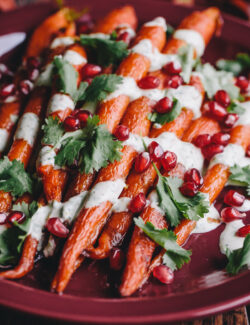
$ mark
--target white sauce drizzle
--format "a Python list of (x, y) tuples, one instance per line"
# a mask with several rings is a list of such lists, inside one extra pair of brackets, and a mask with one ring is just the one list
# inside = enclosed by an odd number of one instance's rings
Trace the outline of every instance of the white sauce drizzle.
[(221, 233), (220, 238), (219, 246), (222, 254), (226, 254), (227, 248), (231, 251), (238, 249), (243, 247), (244, 239), (246, 238), (238, 236), (237, 237), (236, 233), (240, 228), (244, 226), (244, 224), (241, 220), (238, 220), (227, 223), (225, 228), (223, 232)]
[(86, 58), (82, 56), (82, 55), (75, 51), (71, 50), (67, 50), (63, 56), (63, 58), (71, 64), (74, 65), (82, 65), (87, 62)]
[(245, 112), (243, 114), (239, 115), (239, 118), (235, 125), (235, 126), (240, 125), (250, 125), (250, 101), (248, 101), (246, 102), (240, 103), (240, 107), (241, 105), (244, 109), (245, 107)]
[(48, 206), (43, 206), (38, 208), (38, 209), (32, 217), (29, 230), (28, 235), (30, 235), (38, 241), (40, 241), (42, 237), (43, 228), (44, 228), (46, 221), (51, 211), (51, 206), (47, 205)]
[(9, 134), (6, 129), (0, 128), (0, 152), (3, 152), (5, 149), (8, 143), (9, 135)]
[(13, 95), (11, 95), (7, 97), (4, 101), (6, 103), (11, 103), (16, 101), (17, 100), (17, 96)]
[(232, 167), (236, 164), (242, 167), (246, 166), (250, 164), (250, 158), (245, 157), (245, 153), (243, 148), (239, 145), (235, 144), (228, 144), (224, 149), (224, 151), (214, 156), (210, 163), (209, 168), (217, 164), (222, 164), (226, 166)]
[(191, 45), (196, 49), (196, 52), (198, 56), (202, 56), (204, 52), (205, 48), (205, 43), (203, 38), (201, 34), (198, 32), (194, 30), (186, 29), (179, 29), (173, 34), (173, 38), (177, 39), (182, 40)]
[(56, 153), (52, 148), (48, 146), (45, 146), (40, 150), (37, 161), (37, 166), (43, 166), (52, 165), (54, 169), (60, 169), (62, 168), (56, 165), (55, 166), (55, 161)]
[(67, 109), (69, 109), (73, 110), (75, 106), (73, 101), (69, 95), (64, 94), (60, 93), (55, 93), (51, 98), (48, 105), (48, 109), (47, 114), (49, 115), (55, 112), (59, 111), (63, 111)]
[(51, 80), (53, 69), (53, 65), (54, 64), (50, 63), (46, 65), (44, 69), (40, 74), (36, 81), (35, 86), (49, 86), (51, 82)]
[(89, 37), (94, 38), (104, 39), (105, 40), (110, 39), (110, 35), (109, 34), (99, 33), (92, 33), (88, 35)]
[(209, 232), (215, 229), (221, 224), (220, 217), (218, 210), (213, 206), (215, 205), (210, 205), (209, 210), (204, 216), (204, 218), (201, 218), (197, 221), (195, 229), (191, 232), (194, 234), (195, 233), (204, 233)]
[(117, 199), (114, 204), (111, 210), (111, 214), (112, 213), (127, 212), (128, 210), (129, 205), (131, 201), (131, 198), (127, 197), (122, 197), (118, 199)]
[(11, 113), (10, 118), (11, 121), (14, 125), (16, 123), (19, 117), (18, 115), (12, 114)]
[(64, 47), (72, 45), (75, 43), (75, 39), (73, 37), (69, 37), (69, 36), (67, 37), (58, 37), (53, 40), (50, 46), (51, 49), (54, 49), (60, 46), (66, 46)]
[(39, 129), (39, 118), (36, 114), (32, 113), (25, 113), (21, 118), (19, 121), (15, 135), (14, 139), (22, 139), (26, 141), (31, 146), (33, 146), (37, 136)]
[(165, 18), (158, 16), (160, 17), (157, 17), (151, 21), (145, 23), (144, 26), (149, 27), (153, 26), (151, 27), (157, 26), (162, 27), (164, 31), (167, 31), (167, 26)]
[(155, 189), (154, 191), (152, 191), (148, 197), (149, 202), (150, 206), (158, 211), (163, 215), (165, 215), (165, 213), (160, 207), (159, 202), (159, 198), (157, 193)]
[(127, 24), (120, 24), (117, 28), (117, 29), (121, 29), (123, 33), (124, 32), (127, 32), (129, 34), (130, 38), (134, 38), (136, 34), (134, 30), (135, 29), (133, 29)]

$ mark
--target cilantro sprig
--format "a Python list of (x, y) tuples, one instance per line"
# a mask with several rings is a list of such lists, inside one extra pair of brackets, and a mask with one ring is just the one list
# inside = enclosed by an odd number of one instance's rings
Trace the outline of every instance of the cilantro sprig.
[(227, 111), (230, 113), (235, 113), (240, 115), (244, 113), (245, 112), (245, 108), (240, 105), (241, 104), (235, 101), (232, 101), (228, 107), (227, 106)]
[(63, 125), (60, 121), (58, 117), (53, 117), (51, 116), (46, 119), (45, 118), (45, 123), (42, 127), (43, 131), (44, 131), (44, 135), (42, 139), (42, 143), (46, 145), (51, 145), (55, 146), (60, 140), (64, 133), (64, 130)]
[(145, 234), (160, 246), (166, 250), (163, 256), (163, 263), (173, 270), (180, 269), (184, 264), (190, 262), (191, 251), (186, 250), (178, 245), (176, 241), (177, 237), (173, 232), (166, 229), (157, 229), (153, 224), (149, 222), (145, 223), (144, 222), (141, 217), (137, 217), (139, 218), (134, 218), (134, 221), (137, 226), (144, 231)]
[(250, 196), (250, 165), (244, 166), (246, 167), (241, 167), (238, 165), (234, 165), (234, 166), (230, 168), (230, 173), (229, 180), (240, 182), (243, 186), (247, 186), (247, 191)]
[(112, 163), (116, 160), (121, 160), (121, 151), (122, 145), (120, 141), (116, 141), (107, 129), (105, 125), (98, 125), (99, 121), (99, 117), (95, 115), (92, 117), (88, 117), (86, 128), (66, 134), (62, 139), (61, 148), (55, 159), (55, 163), (60, 166), (70, 166), (76, 159), (79, 163), (80, 172), (91, 173), (97, 171), (101, 168), (107, 166), (110, 161)]
[(182, 180), (176, 177), (166, 177), (162, 176), (157, 168), (154, 164), (159, 179), (157, 184), (156, 189), (158, 195), (160, 208), (165, 212), (166, 218), (171, 226), (177, 226), (180, 222), (183, 217), (187, 219), (194, 220), (199, 220), (199, 218), (203, 218), (205, 214), (209, 211), (209, 203), (204, 193), (198, 192), (193, 198), (183, 196), (179, 189), (183, 182)]
[(244, 266), (250, 265), (250, 234), (249, 234), (245, 237), (243, 247), (239, 249), (231, 251), (229, 249), (226, 253), (228, 259), (228, 263), (226, 267), (226, 271), (230, 274), (232, 275), (236, 275)]
[(80, 40), (81, 44), (85, 46), (90, 53), (90, 57), (92, 58), (94, 63), (98, 64), (105, 67), (109, 66), (111, 64), (116, 66), (128, 55), (127, 44), (122, 41), (117, 41), (109, 39), (94, 38), (90, 36), (85, 35), (81, 35)]
[(33, 181), (30, 175), (25, 171), (23, 163), (19, 161), (15, 160), (11, 161), (6, 157), (4, 157), (4, 158), (0, 160), (0, 190), (2, 190), (6, 192), (10, 192), (14, 197), (19, 197), (23, 195), (24, 193), (29, 192), (27, 193), (32, 193)]
[(237, 57), (233, 60), (229, 60), (221, 59), (216, 62), (216, 66), (218, 69), (226, 71), (231, 72), (236, 76), (240, 74), (243, 71), (247, 69), (250, 69), (250, 55), (246, 53), (239, 53), (235, 56)]
[(175, 98), (173, 100), (173, 106), (170, 112), (162, 114), (155, 112), (152, 113), (148, 115), (148, 119), (153, 122), (163, 125), (176, 119), (179, 115), (181, 111), (181, 105), (179, 101)]

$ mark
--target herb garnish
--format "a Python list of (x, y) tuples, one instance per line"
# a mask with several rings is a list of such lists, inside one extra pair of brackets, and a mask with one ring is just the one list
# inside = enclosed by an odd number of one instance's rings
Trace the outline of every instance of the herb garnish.
[(241, 167), (238, 165), (234, 165), (234, 166), (230, 168), (230, 173), (229, 180), (240, 182), (242, 185), (247, 186), (247, 191), (250, 196), (250, 165), (244, 166), (246, 167)]
[(175, 97), (173, 100), (173, 106), (170, 112), (162, 114), (155, 112), (152, 113), (148, 115), (148, 119), (153, 122), (163, 125), (176, 119), (179, 115), (181, 111), (181, 107), (182, 108), (180, 103)]
[(226, 71), (231, 72), (236, 76), (246, 69), (250, 69), (250, 58), (249, 54), (245, 53), (238, 53), (236, 56), (235, 60), (229, 60), (221, 59), (216, 62), (216, 66), (218, 69)]

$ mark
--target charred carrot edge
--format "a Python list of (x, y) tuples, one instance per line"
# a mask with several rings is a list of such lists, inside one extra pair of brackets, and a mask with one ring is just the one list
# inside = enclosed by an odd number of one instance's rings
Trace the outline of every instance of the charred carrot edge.
[[(87, 209), (83, 207), (78, 216), (72, 232), (69, 237), (64, 247), (59, 266), (56, 276), (58, 280), (56, 290), (58, 292), (62, 292), (66, 286), (72, 274), (73, 266), (83, 250), (92, 244), (97, 235), (106, 221), (110, 210), (112, 206), (111, 202), (107, 201), (98, 206)], [(142, 97), (130, 103), (121, 123), (129, 128), (130, 132), (137, 134), (147, 135), (150, 129), (151, 124), (147, 117), (152, 110), (153, 102), (146, 97)], [(122, 156), (121, 160), (110, 164), (105, 168), (101, 169), (94, 184), (110, 180), (124, 179), (126, 178), (132, 166), (133, 160), (137, 154), (133, 147), (128, 146), (124, 146), (122, 150)]]
[(60, 37), (60, 29), (62, 35), (67, 36), (75, 36), (75, 23), (68, 21), (67, 17), (69, 12), (69, 8), (63, 8), (54, 14), (49, 17), (39, 25), (32, 35), (26, 50), (25, 59), (32, 56), (39, 56), (45, 48), (47, 48), (55, 35)]
[[(120, 294), (123, 296), (129, 296), (139, 288), (147, 279), (149, 275), (150, 262), (152, 257), (151, 248), (154, 252), (154, 248), (157, 246), (151, 240), (146, 252), (145, 248), (143, 252), (144, 259), (138, 256), (137, 246), (135, 246), (131, 240), (128, 251), (129, 260), (128, 258), (127, 261), (122, 279), (122, 282), (120, 288)], [(197, 126), (195, 128), (196, 134), (192, 131), (193, 137), (203, 133), (203, 129), (198, 127), (200, 122), (203, 126), (203, 117), (198, 119), (199, 123), (197, 124), (196, 119), (193, 123)], [(205, 132), (213, 134), (218, 127), (217, 122), (209, 123), (209, 127)], [(141, 216), (144, 220), (148, 220), (150, 217), (151, 210), (142, 213)], [(164, 215), (157, 213), (159, 220), (157, 220), (158, 224), (161, 220), (165, 220)], [(135, 268), (140, 271), (141, 272), (136, 271), (132, 276), (130, 269)], [(146, 236), (147, 236), (143, 234), (139, 234), (142, 238), (142, 246)], [(133, 265), (140, 261), (140, 263), (144, 263), (145, 265), (137, 264), (137, 268)], [(140, 246), (140, 241), (135, 240), (134, 243)], [(136, 235), (138, 232), (138, 227), (135, 227)], [(183, 139), (188, 137), (184, 133)], [(186, 134), (189, 134), (189, 130), (187, 130)], [(179, 177), (182, 176), (180, 172)], [(136, 251), (136, 254), (132, 253)]]
[(107, 34), (111, 34), (118, 26), (122, 24), (126, 24), (130, 26), (135, 30), (137, 27), (137, 22), (138, 24), (137, 17), (135, 11), (133, 7), (128, 5), (114, 10), (112, 11), (103, 18), (98, 22), (97, 23), (93, 30), (94, 33), (101, 32)]

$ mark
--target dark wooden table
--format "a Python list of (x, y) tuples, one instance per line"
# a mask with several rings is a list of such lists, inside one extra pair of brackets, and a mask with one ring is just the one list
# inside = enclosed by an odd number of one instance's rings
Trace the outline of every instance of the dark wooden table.
[[(201, 320), (197, 320), (189, 322), (182, 322), (177, 325), (249, 325), (248, 319), (250, 318), (250, 306), (246, 307), (243, 307), (226, 313), (213, 316)], [(247, 0), (181, 0), (171, 0), (175, 3), (190, 5), (195, 3), (212, 6), (213, 5), (219, 6), (222, 10), (236, 15), (244, 19), (250, 20), (250, 2)], [(19, 312), (0, 307), (0, 325), (54, 325), (71, 324), (61, 321), (51, 320), (31, 315), (24, 314)], [(0, 0), (0, 10), (9, 10), (14, 7), (27, 4), (33, 2), (52, 1), (54, 0)]]

